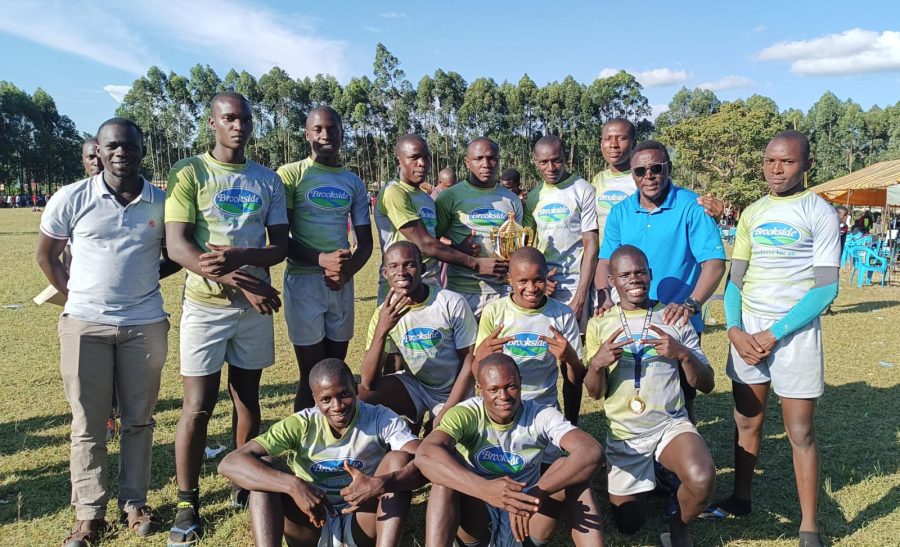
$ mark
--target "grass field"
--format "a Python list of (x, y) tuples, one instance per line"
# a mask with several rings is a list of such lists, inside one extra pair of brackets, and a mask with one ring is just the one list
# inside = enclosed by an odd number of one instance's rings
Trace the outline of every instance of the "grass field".
[[(851, 288), (845, 270), (834, 314), (823, 318), (827, 351), (826, 392), (819, 405), (818, 436), (823, 459), (820, 522), (823, 537), (838, 545), (900, 545), (900, 288)], [(0, 210), (0, 388), (0, 545), (57, 545), (75, 520), (69, 505), (68, 456), (69, 414), (58, 371), (57, 317), (61, 310), (53, 305), (35, 306), (30, 299), (47, 285), (33, 258), (39, 216), (27, 210)], [(719, 523), (699, 522), (693, 528), (695, 545), (795, 545), (799, 518), (789, 445), (783, 430), (777, 400), (772, 397), (755, 487), (753, 516)], [(181, 387), (178, 371), (178, 332), (182, 278), (179, 274), (162, 283), (167, 311), (171, 313), (170, 348), (157, 409), (150, 504), (158, 510), (168, 528), (173, 517), (175, 496), (173, 440), (180, 409)], [(722, 326), (724, 316), (720, 303), (714, 303), (710, 315), (718, 320), (703, 337), (703, 345), (716, 370), (717, 390), (697, 400), (700, 429), (710, 446), (718, 468), (717, 496), (729, 493), (732, 476), (732, 430), (730, 385), (723, 372), (727, 342)], [(203, 513), (209, 524), (205, 545), (250, 545), (247, 515), (228, 507), (228, 482), (216, 473), (218, 458), (205, 464), (201, 481)], [(263, 374), (262, 405), (264, 427), (289, 414), (298, 373), (281, 314), (276, 318), (276, 364)], [(351, 342), (348, 362), (357, 369), (363, 353), (365, 329), (375, 304), (377, 258), (373, 258), (357, 278), (356, 338)], [(653, 501), (645, 530), (632, 537), (621, 536), (607, 523), (609, 545), (659, 545), (659, 533), (664, 530), (661, 500)], [(209, 446), (228, 445), (230, 412), (227, 395), (223, 390), (210, 426)], [(403, 545), (423, 545), (425, 490), (416, 497)], [(601, 404), (584, 398), (581, 426), (600, 439), (605, 435)], [(119, 525), (106, 540), (108, 545), (137, 545), (143, 543)], [(110, 477), (117, 476), (118, 441), (109, 446)], [(604, 476), (595, 480), (609, 522)], [(149, 537), (146, 544), (163, 545), (165, 533)], [(114, 499), (109, 506), (109, 520), (118, 518)], [(281, 267), (272, 275), (280, 288)], [(557, 545), (569, 544), (567, 537), (560, 536)]]

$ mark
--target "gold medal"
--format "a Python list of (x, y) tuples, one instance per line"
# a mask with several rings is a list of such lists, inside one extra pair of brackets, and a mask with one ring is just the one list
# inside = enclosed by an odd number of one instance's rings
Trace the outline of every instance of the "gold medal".
[(635, 414), (640, 414), (644, 412), (646, 408), (645, 402), (641, 399), (639, 395), (636, 395), (628, 401), (628, 405), (631, 411)]

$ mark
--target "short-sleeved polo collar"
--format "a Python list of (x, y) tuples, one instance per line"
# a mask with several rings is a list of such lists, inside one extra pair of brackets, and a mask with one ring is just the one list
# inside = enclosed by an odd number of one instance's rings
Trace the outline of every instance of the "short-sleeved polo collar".
[(670, 178), (669, 182), (669, 186), (666, 197), (662, 203), (657, 208), (652, 211), (647, 210), (640, 202), (640, 190), (636, 191), (629, 199), (633, 200), (631, 204), (633, 211), (636, 212), (652, 213), (659, 210), (670, 209), (675, 207), (676, 194), (679, 189)]
[[(102, 172), (99, 174), (94, 176), (93, 182), (98, 190), (100, 196), (105, 197), (109, 196), (115, 198), (114, 194), (104, 182)], [(139, 199), (145, 202), (152, 203), (154, 202), (153, 193), (149, 182), (141, 176), (141, 180), (143, 184), (141, 194)]]

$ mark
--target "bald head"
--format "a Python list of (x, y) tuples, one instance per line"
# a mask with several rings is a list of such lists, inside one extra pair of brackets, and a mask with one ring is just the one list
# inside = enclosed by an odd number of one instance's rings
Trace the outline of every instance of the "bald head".
[(243, 103), (246, 109), (252, 111), (250, 103), (242, 94), (232, 91), (222, 91), (213, 96), (210, 102), (211, 111), (216, 112), (220, 107), (219, 105), (233, 101), (240, 103)]
[(467, 145), (465, 160), (465, 164), (471, 175), (469, 180), (478, 186), (484, 188), (493, 187), (496, 182), (497, 172), (499, 168), (499, 145), (487, 137), (479, 137), (471, 142)]
[(541, 272), (546, 273), (548, 269), (546, 259), (540, 251), (534, 247), (526, 246), (518, 249), (510, 254), (510, 269), (512, 269), (514, 265), (525, 264), (535, 265), (539, 267)]
[(515, 361), (509, 356), (503, 353), (493, 353), (484, 358), (478, 365), (478, 380), (480, 385), (487, 383), (484, 381), (493, 370), (508, 372), (521, 381), (521, 373)]
[(445, 189), (450, 187), (457, 183), (457, 177), (456, 173), (454, 169), (447, 166), (438, 173), (438, 179), (439, 185)]
[(534, 151), (536, 155), (541, 150), (557, 150), (563, 153), (564, 149), (564, 145), (561, 139), (556, 135), (546, 135), (537, 141), (534, 146)]
[(400, 137), (397, 141), (395, 147), (395, 153), (399, 159), (403, 149), (407, 146), (421, 146), (427, 150), (427, 142), (423, 137), (417, 134), (407, 134)]

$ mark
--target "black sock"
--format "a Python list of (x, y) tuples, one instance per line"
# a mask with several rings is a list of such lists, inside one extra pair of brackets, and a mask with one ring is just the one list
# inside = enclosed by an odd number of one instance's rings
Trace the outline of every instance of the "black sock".
[(178, 502), (187, 502), (191, 504), (195, 510), (199, 510), (199, 488), (188, 490), (178, 490), (177, 496)]
[(752, 509), (751, 500), (743, 500), (732, 496), (717, 505), (729, 513), (736, 516), (742, 516), (750, 514)]

